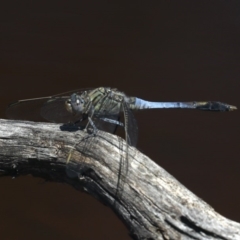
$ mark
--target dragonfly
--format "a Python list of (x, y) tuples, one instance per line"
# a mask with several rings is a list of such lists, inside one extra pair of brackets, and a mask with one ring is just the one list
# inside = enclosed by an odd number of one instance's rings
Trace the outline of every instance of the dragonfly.
[[(32, 120), (36, 120), (40, 116), (48, 121), (58, 123), (66, 123), (71, 122), (76, 124), (85, 122), (84, 129), (94, 135), (100, 130), (112, 133), (116, 133), (116, 128), (121, 127), (124, 131), (126, 144), (125, 157), (121, 161), (118, 185), (119, 188), (123, 188), (124, 183), (125, 180), (119, 180), (126, 177), (127, 172), (126, 163), (124, 166), (124, 162), (128, 161), (128, 146), (132, 146), (136, 147), (138, 134), (137, 122), (133, 114), (133, 110), (154, 109), (191, 109), (220, 112), (232, 111), (238, 109), (235, 106), (216, 101), (201, 101), (179, 102), (154, 102), (148, 101), (135, 97), (130, 97), (115, 88), (103, 87), (98, 88), (86, 89), (80, 89), (51, 96), (36, 98), (21, 100), (9, 105), (6, 111), (7, 116), (11, 119)], [(71, 162), (71, 153), (67, 160), (67, 166), (69, 166)]]

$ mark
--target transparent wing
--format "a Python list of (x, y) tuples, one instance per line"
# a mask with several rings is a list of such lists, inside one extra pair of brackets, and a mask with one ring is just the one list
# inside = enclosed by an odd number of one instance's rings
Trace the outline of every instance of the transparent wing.
[[(122, 102), (118, 102), (107, 96), (109, 95), (104, 95), (98, 100), (97, 104), (95, 101), (91, 114), (89, 114), (90, 121), (88, 123), (87, 128), (95, 128), (95, 134), (89, 135), (77, 142), (76, 143), (73, 149), (76, 147), (83, 153), (83, 157), (88, 155), (93, 145), (94, 137), (97, 133), (96, 131), (101, 130), (106, 132), (115, 133), (117, 126), (123, 126), (125, 133), (126, 144), (119, 137), (119, 148), (126, 154), (120, 155), (119, 172), (117, 183), (116, 197), (120, 199), (121, 198), (121, 194), (124, 189), (124, 185), (126, 177), (128, 173), (128, 149), (129, 145), (135, 146), (137, 142), (137, 125), (134, 116), (127, 103), (123, 100)], [(71, 156), (75, 152), (70, 151), (67, 161), (66, 171), (69, 177), (80, 177), (81, 173), (82, 168), (79, 164), (75, 163)], [(123, 115), (124, 123), (123, 125), (119, 120), (121, 115)], [(113, 113), (115, 114), (108, 114)]]
[[(115, 114), (113, 115), (107, 114), (112, 111), (110, 111), (109, 106), (110, 106), (109, 101), (110, 101), (107, 96), (103, 96), (103, 97), (99, 99), (100, 100), (96, 103), (96, 107), (97, 108), (93, 109), (92, 116), (90, 115), (91, 120), (96, 128), (96, 130), (100, 130), (111, 133), (114, 133), (119, 125), (115, 123), (119, 123), (120, 112), (120, 108), (119, 111)], [(68, 176), (72, 178), (79, 177), (80, 177), (79, 174), (81, 174), (80, 169), (83, 167), (78, 164), (75, 163), (72, 159), (72, 152), (70, 152), (69, 157), (68, 155), (66, 170)], [(89, 135), (77, 142), (73, 148), (78, 147), (84, 155), (87, 155), (90, 150), (92, 146), (92, 141), (94, 141), (94, 135), (98, 133), (96, 131), (95, 134)], [(88, 123), (88, 128), (92, 128), (91, 124), (87, 121)]]
[(21, 100), (10, 104), (6, 110), (6, 114), (7, 118), (11, 119), (26, 120), (37, 121), (41, 121), (45, 120), (41, 117), (40, 110), (41, 112), (41, 107), (51, 98), (49, 97), (44, 97), (46, 98), (37, 99), (25, 100)]
[[(123, 126), (125, 130), (125, 137), (127, 144), (132, 145), (130, 146), (135, 146), (137, 145), (138, 133), (138, 129), (136, 120), (132, 111), (126, 102), (123, 102), (120, 106), (117, 113), (114, 115), (108, 115), (110, 114), (103, 115), (102, 112), (112, 112), (110, 108), (109, 107), (109, 100), (107, 99), (102, 99), (101, 104), (100, 102), (101, 106), (99, 110), (94, 112), (93, 120), (97, 128), (97, 129), (105, 131), (112, 133), (115, 133), (118, 126)], [(113, 123), (111, 124), (110, 125), (108, 121), (102, 121), (103, 118), (111, 119)], [(124, 120), (124, 123), (119, 122), (122, 116)], [(118, 122), (118, 124), (114, 124), (114, 122)]]
[(65, 105), (65, 101), (70, 97), (58, 97), (60, 98), (51, 99), (46, 102), (41, 108), (41, 116), (48, 121), (57, 123), (61, 123), (76, 122), (80, 117), (80, 115), (74, 115), (66, 110)]
[(41, 109), (41, 116), (45, 119), (51, 122), (60, 123), (75, 122), (81, 118), (81, 114), (79, 114), (75, 115), (67, 111), (65, 107), (65, 102), (70, 96), (73, 93), (80, 95), (85, 91), (87, 91), (91, 90), (90, 88), (87, 88), (83, 89), (77, 89), (66, 92), (56, 95), (55, 95), (45, 102)]
[(70, 113), (65, 110), (64, 101), (73, 93), (81, 94), (84, 90), (85, 91), (91, 90), (89, 88), (87, 89), (77, 89), (62, 93), (51, 96), (21, 100), (20, 100), (9, 105), (6, 111), (6, 116), (11, 119), (25, 120), (38, 121), (44, 121), (44, 119), (51, 122), (62, 123), (76, 120), (78, 116), (74, 116)]
[[(124, 183), (126, 182), (126, 178), (128, 174), (129, 153), (129, 145), (132, 146), (136, 146), (137, 142), (138, 132), (137, 124), (134, 116), (132, 112), (127, 103), (123, 101), (122, 104), (122, 109), (124, 117), (124, 123), (125, 137), (126, 141), (125, 154), (120, 156), (120, 160), (119, 173), (117, 182), (117, 186), (116, 197), (120, 199), (121, 195), (124, 190)], [(122, 143), (120, 139), (119, 144), (120, 148), (123, 152), (123, 141)]]
[(125, 132), (126, 136), (125, 137), (128, 145), (129, 144), (131, 146), (135, 146), (137, 145), (138, 135), (138, 129), (137, 122), (132, 111), (129, 107), (127, 103), (124, 102), (123, 105), (124, 120), (125, 126)]
[(38, 121), (44, 121), (44, 119), (51, 122), (61, 123), (65, 123), (71, 121), (76, 121), (77, 117), (68, 112), (65, 107), (65, 102), (68, 97), (60, 97), (54, 98), (50, 97), (46, 97), (46, 98), (26, 100), (22, 100), (12, 104), (7, 108), (6, 113), (7, 117), (11, 119), (25, 120)]

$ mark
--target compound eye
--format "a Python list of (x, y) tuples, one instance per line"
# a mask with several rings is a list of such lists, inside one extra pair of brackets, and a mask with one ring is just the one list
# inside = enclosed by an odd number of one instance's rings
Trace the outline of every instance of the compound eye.
[(72, 113), (72, 109), (71, 100), (69, 99), (65, 101), (65, 106), (66, 110)]
[(78, 105), (79, 105), (80, 102), (78, 98), (76, 101), (77, 106)]

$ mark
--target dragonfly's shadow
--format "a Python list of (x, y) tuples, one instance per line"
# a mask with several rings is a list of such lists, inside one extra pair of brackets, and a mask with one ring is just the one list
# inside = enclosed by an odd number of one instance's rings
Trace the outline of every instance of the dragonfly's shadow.
[(79, 130), (82, 130), (86, 127), (84, 126), (83, 126), (71, 123), (67, 123), (60, 126), (60, 128), (61, 131), (75, 132)]

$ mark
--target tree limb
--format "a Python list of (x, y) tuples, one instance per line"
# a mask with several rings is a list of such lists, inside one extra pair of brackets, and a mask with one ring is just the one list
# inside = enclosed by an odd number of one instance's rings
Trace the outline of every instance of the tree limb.
[[(133, 147), (128, 148), (128, 172), (124, 179), (124, 183), (121, 195), (116, 194), (118, 190), (118, 178), (120, 162), (126, 148), (124, 141), (120, 141), (119, 137), (104, 132), (100, 132), (94, 136), (73, 128), (67, 131), (58, 124), (6, 120), (0, 119), (0, 170), (6, 175), (32, 174), (49, 180), (65, 182), (92, 195), (99, 200), (113, 209), (126, 225), (133, 239), (219, 239), (224, 240), (229, 239), (240, 239), (240, 224), (223, 217), (205, 202), (192, 193), (163, 169)], [(67, 169), (66, 164), (70, 151), (71, 157)]]

